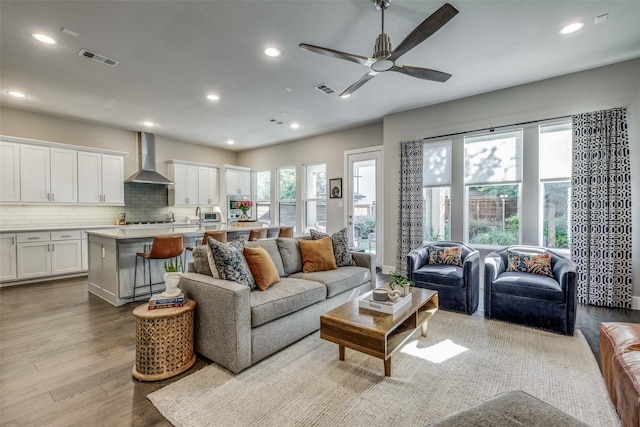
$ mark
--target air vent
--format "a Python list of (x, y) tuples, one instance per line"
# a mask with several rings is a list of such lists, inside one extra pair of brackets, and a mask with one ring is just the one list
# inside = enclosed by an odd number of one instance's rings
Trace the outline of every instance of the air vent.
[(82, 49), (79, 53), (79, 55), (100, 63), (113, 67), (118, 66), (119, 62), (110, 58), (85, 49)]
[(320, 84), (313, 87), (327, 95), (329, 95), (335, 93), (335, 89), (334, 91), (332, 88), (325, 84)]

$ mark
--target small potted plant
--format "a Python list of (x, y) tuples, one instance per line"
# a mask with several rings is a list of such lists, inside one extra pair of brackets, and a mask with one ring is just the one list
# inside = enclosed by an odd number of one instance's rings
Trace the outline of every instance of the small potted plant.
[(164, 264), (165, 273), (164, 278), (166, 290), (161, 294), (164, 297), (174, 297), (179, 295), (182, 291), (178, 288), (178, 284), (181, 276), (182, 266), (181, 260), (174, 263), (172, 259), (171, 261), (165, 261)]
[(400, 287), (403, 292), (404, 297), (409, 294), (409, 287), (415, 287), (415, 283), (413, 281), (409, 280), (406, 274), (399, 272), (394, 272), (390, 274), (392, 279), (389, 284), (390, 288), (394, 291), (396, 286)]
[(243, 218), (241, 219), (247, 219), (247, 213), (251, 208), (253, 205), (252, 201), (247, 200), (237, 201), (236, 205), (242, 212)]

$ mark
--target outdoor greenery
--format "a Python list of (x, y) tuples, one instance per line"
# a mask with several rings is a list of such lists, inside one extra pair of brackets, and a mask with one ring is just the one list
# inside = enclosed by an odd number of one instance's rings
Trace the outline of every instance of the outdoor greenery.
[[(569, 248), (569, 242), (568, 223), (567, 214), (553, 218), (555, 221), (555, 243), (552, 247), (561, 248)], [(543, 229), (544, 245), (547, 246), (549, 241), (548, 228), (548, 219), (545, 219)]]
[(471, 220), (469, 225), (470, 243), (475, 244), (498, 245), (504, 246), (518, 244), (519, 238), (519, 218), (515, 215), (505, 219), (505, 226), (504, 230), (493, 223), (485, 221)]
[(279, 200), (296, 200), (296, 174), (295, 169), (279, 169), (279, 191)]
[(368, 238), (369, 233), (374, 233), (376, 228), (376, 217), (372, 215), (365, 216), (356, 216), (354, 222), (354, 226), (360, 229), (362, 238)]

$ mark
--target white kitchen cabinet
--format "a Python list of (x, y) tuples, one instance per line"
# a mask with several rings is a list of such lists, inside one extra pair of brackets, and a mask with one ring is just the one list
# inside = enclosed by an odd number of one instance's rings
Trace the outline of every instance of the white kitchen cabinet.
[(214, 205), (219, 205), (219, 191), (218, 168), (200, 166), (198, 169), (198, 197), (199, 205), (203, 205), (207, 206)]
[(17, 248), (16, 235), (7, 233), (8, 234), (0, 234), (0, 282), (11, 281), (15, 281), (17, 278)]
[(24, 202), (47, 203), (74, 203), (78, 201), (77, 184), (77, 152), (72, 150), (35, 145), (21, 144), (20, 149), (20, 200)]
[(120, 205), (124, 205), (124, 160), (122, 156), (118, 155), (103, 154), (94, 152), (88, 152), (78, 151), (78, 199), (79, 203), (99, 204)]
[(56, 275), (76, 273), (81, 271), (81, 244), (79, 231), (64, 231), (60, 232), (36, 232), (20, 233), (16, 234), (17, 246), (17, 279), (21, 280)]
[(175, 184), (169, 186), (169, 204), (176, 206), (200, 206), (215, 205), (219, 204), (218, 168), (212, 166), (184, 163), (172, 160), (168, 162), (168, 173), (169, 177)]
[(88, 273), (89, 291), (114, 305), (119, 305), (118, 296), (118, 269), (116, 243), (113, 239), (96, 238), (88, 242), (89, 252), (89, 263), (90, 267)]
[(251, 196), (251, 170), (249, 169), (230, 167), (226, 166), (226, 185), (227, 195), (238, 195)]
[(0, 202), (20, 202), (20, 166), (19, 145), (11, 142), (0, 141)]
[(87, 236), (86, 231), (82, 231), (81, 248), (81, 270), (83, 271), (87, 271), (88, 269), (88, 240)]

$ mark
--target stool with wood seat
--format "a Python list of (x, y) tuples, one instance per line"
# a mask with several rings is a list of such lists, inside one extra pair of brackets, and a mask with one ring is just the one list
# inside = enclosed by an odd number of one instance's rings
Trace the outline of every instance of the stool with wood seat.
[[(146, 274), (145, 261), (148, 261), (149, 275), (149, 295), (153, 294), (152, 286), (163, 282), (152, 283), (151, 266), (151, 259), (158, 259), (180, 259), (180, 265), (182, 269), (182, 255), (184, 250), (182, 234), (174, 236), (160, 236), (154, 237), (151, 249), (149, 253), (137, 253), (134, 271), (134, 278), (133, 299), (135, 302), (136, 293), (136, 289), (147, 287), (146, 278)], [(137, 268), (138, 258), (142, 258), (143, 262), (143, 286), (137, 286)]]
[(282, 227), (280, 228), (278, 237), (293, 237), (293, 231), (294, 227), (292, 226), (285, 226), (287, 227)]
[(263, 229), (255, 230), (250, 230), (249, 239), (247, 240), (251, 241), (261, 239), (266, 239), (267, 237), (267, 230), (268, 229), (264, 228)]
[[(208, 240), (208, 237), (212, 237), (213, 239), (223, 243), (227, 243), (227, 234), (226, 230), (218, 230), (214, 231), (206, 231), (201, 242), (202, 245), (207, 244)], [(187, 247), (186, 249), (190, 251), (193, 251), (194, 247)]]

